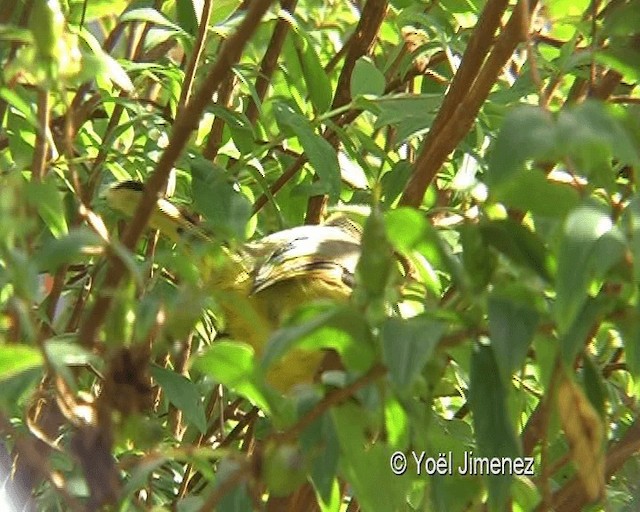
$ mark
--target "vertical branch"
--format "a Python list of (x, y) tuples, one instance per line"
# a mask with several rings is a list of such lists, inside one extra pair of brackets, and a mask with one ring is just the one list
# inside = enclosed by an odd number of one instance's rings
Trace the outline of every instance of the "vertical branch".
[(33, 178), (38, 181), (42, 181), (44, 179), (46, 172), (47, 147), (48, 147), (46, 134), (48, 129), (50, 116), (50, 94), (48, 90), (38, 90), (38, 99), (37, 103), (38, 111), (38, 128), (35, 145), (32, 166)]
[[(260, 103), (264, 100), (267, 90), (276, 67), (278, 58), (280, 54), (289, 30), (289, 24), (286, 20), (279, 18), (264, 56), (262, 60), (255, 86), (256, 90), (256, 95)], [(247, 117), (252, 124), (257, 120), (259, 109), (258, 105), (252, 97), (246, 111)], [(293, 15), (298, 0), (282, 0), (281, 4), (281, 8)]]
[[(351, 76), (357, 60), (370, 52), (386, 13), (388, 4), (387, 0), (368, 0), (363, 9), (353, 36), (349, 42), (346, 58), (339, 77), (331, 109), (336, 109), (349, 103), (351, 99), (350, 86)], [(325, 195), (311, 197), (308, 203), (306, 217), (306, 224), (318, 224), (328, 203)]]
[(388, 4), (386, 0), (368, 0), (363, 9), (357, 26), (354, 35), (349, 42), (349, 46), (343, 67), (340, 74), (333, 103), (331, 108), (335, 109), (345, 105), (351, 100), (350, 89), (350, 81), (356, 61), (361, 57), (368, 54), (375, 40), (375, 38), (384, 19)]
[[(207, 159), (213, 161), (215, 158), (221, 146), (222, 137), (225, 123), (221, 117), (216, 116), (214, 120), (206, 142), (205, 148), (202, 155)], [(222, 107), (229, 107), (231, 104), (231, 98), (235, 81), (233, 73), (229, 73), (221, 85), (218, 92), (216, 103)]]
[(197, 36), (192, 54), (185, 70), (185, 77), (181, 92), (177, 110), (182, 110), (188, 101), (191, 95), (196, 68), (203, 50), (206, 38), (208, 26), (212, 10), (212, 0), (205, 0), (203, 5), (200, 23)]

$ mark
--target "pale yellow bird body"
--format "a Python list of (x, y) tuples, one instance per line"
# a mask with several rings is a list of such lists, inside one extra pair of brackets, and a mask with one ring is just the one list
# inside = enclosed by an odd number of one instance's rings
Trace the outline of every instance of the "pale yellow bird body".
[[(250, 344), (254, 349), (259, 361), (271, 335), (294, 310), (303, 304), (319, 300), (331, 300), (344, 301), (350, 296), (360, 252), (360, 233), (358, 227), (345, 218), (338, 218), (325, 225), (301, 226), (277, 232), (245, 244), (236, 252), (225, 250), (226, 262), (209, 280), (208, 284), (223, 310), (228, 331), (232, 339)], [(321, 351), (313, 351), (293, 348), (267, 370), (267, 381), (277, 389), (284, 392), (299, 384), (313, 381), (321, 367), (325, 354)], [(174, 205), (161, 198), (149, 224), (175, 241), (183, 238), (186, 230), (201, 237), (206, 238)], [(126, 182), (112, 187), (107, 193), (107, 200), (111, 206), (131, 216), (141, 196), (141, 183)]]

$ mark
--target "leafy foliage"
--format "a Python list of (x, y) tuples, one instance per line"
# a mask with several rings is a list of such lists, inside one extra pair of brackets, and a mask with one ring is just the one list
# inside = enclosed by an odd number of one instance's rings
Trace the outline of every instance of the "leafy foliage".
[[(449, 510), (636, 510), (639, 504), (640, 388), (640, 208), (637, 173), (640, 169), (639, 0), (589, 2), (365, 0), (349, 2), (269, 1), (4, 0), (0, 7), (0, 430), (14, 470), (6, 493), (18, 510), (27, 501), (42, 510)], [(265, 326), (251, 317), (251, 297), (223, 284), (230, 254), (242, 254), (243, 243), (286, 228), (322, 222), (326, 216), (346, 216), (363, 230), (353, 293), (347, 303), (331, 299), (290, 304), (261, 352), (250, 341)], [(200, 216), (198, 228), (167, 238), (145, 228), (159, 195)], [(303, 384), (284, 391), (272, 388), (269, 371), (297, 372), (286, 364), (297, 350), (320, 354), (328, 349), (334, 359)], [(145, 191), (132, 219), (124, 219), (104, 201), (109, 186), (124, 180), (144, 181)], [(246, 315), (247, 330), (228, 336), (229, 315)], [(492, 470), (466, 475), (458, 470), (472, 456)], [(287, 301), (287, 295), (274, 290), (269, 300)]]

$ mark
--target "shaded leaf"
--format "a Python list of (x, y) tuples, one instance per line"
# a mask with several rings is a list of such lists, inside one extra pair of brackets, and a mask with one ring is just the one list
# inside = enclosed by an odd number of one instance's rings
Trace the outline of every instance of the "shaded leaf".
[(55, 180), (48, 179), (42, 182), (38, 181), (32, 181), (27, 184), (26, 191), (29, 202), (34, 206), (54, 237), (59, 238), (68, 233), (68, 227), (66, 221), (62, 195), (58, 189)]
[(565, 333), (587, 300), (589, 286), (593, 279), (602, 279), (607, 272), (622, 256), (626, 245), (622, 235), (617, 227), (613, 225), (609, 212), (605, 211), (602, 206), (594, 203), (588, 203), (580, 206), (571, 212), (565, 223), (558, 253), (555, 315), (557, 324), (561, 333)]
[(299, 140), (311, 165), (319, 177), (322, 190), (329, 195), (331, 200), (335, 200), (340, 192), (341, 184), (341, 176), (336, 152), (324, 138), (316, 134), (309, 121), (287, 105), (279, 102), (273, 108), (277, 122), (287, 131), (294, 133)]
[(195, 383), (174, 371), (154, 365), (151, 368), (151, 375), (158, 383), (165, 393), (167, 398), (174, 406), (182, 411), (187, 421), (195, 425), (201, 433), (205, 434), (207, 427), (207, 422), (205, 414), (204, 407), (198, 388)]
[(509, 219), (500, 219), (480, 223), (480, 230), (486, 243), (492, 246), (516, 263), (530, 269), (547, 281), (551, 281), (551, 265), (550, 256), (540, 237), (521, 224)]
[(558, 136), (555, 122), (548, 112), (541, 108), (529, 106), (524, 106), (515, 109), (506, 117), (490, 153), (488, 163), (488, 169), (485, 175), (485, 181), (491, 187), (502, 184), (514, 176), (514, 174), (521, 170), (526, 161), (532, 159), (542, 161), (555, 161), (559, 153), (557, 146), (558, 142)]
[(425, 316), (419, 316), (409, 319), (389, 318), (382, 324), (380, 333), (382, 342), (383, 358), (391, 380), (400, 391), (407, 391), (427, 363), (445, 330), (444, 325)]
[[(483, 457), (507, 457), (512, 459), (520, 455), (514, 429), (509, 420), (507, 405), (507, 395), (492, 348), (485, 345), (476, 345), (472, 354), (470, 374), (469, 404), (472, 411), (479, 453)], [(509, 497), (512, 475), (508, 474), (486, 475), (487, 486), (489, 493), (489, 509), (495, 511), (502, 511)]]
[(502, 295), (495, 293), (489, 298), (488, 307), (489, 332), (496, 362), (504, 383), (509, 384), (512, 372), (521, 367), (525, 360), (539, 321), (539, 315), (535, 308), (516, 297), (507, 295), (503, 291)]
[(327, 111), (331, 105), (332, 95), (331, 83), (322, 65), (314, 47), (309, 40), (306, 40), (300, 33), (296, 33), (296, 37), (294, 41), (299, 60), (304, 73), (304, 77), (309, 94), (310, 99), (317, 112), (321, 113)]
[(350, 81), (350, 90), (352, 98), (362, 95), (380, 96), (384, 92), (385, 86), (385, 77), (370, 58), (365, 56), (358, 59), (355, 64)]
[(551, 217), (563, 217), (573, 208), (578, 205), (580, 198), (578, 191), (568, 184), (549, 181), (542, 172), (536, 169), (515, 172), (509, 179), (502, 182), (490, 190), (491, 198), (507, 206), (515, 208), (524, 212), (529, 211), (536, 214)]

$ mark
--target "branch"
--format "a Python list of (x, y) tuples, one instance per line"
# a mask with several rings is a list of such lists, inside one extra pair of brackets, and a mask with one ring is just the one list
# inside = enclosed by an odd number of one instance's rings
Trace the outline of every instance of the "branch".
[(178, 104), (178, 111), (182, 110), (188, 102), (190, 98), (197, 65), (203, 50), (206, 38), (208, 26), (212, 10), (212, 0), (204, 0), (204, 4), (202, 10), (201, 18), (197, 36), (192, 54), (185, 71), (185, 77), (181, 92), (180, 98)]
[[(188, 104), (177, 116), (169, 143), (146, 184), (142, 198), (131, 221), (123, 237), (122, 242), (126, 249), (132, 250), (143, 231), (147, 223), (161, 191), (165, 187), (172, 168), (185, 146), (192, 132), (196, 129), (202, 113), (232, 66), (238, 62), (249, 39), (257, 28), (263, 16), (271, 4), (271, 0), (254, 0), (237, 30), (222, 46), (218, 58), (199, 89)], [(125, 271), (125, 266), (121, 259), (112, 254), (110, 258), (110, 266), (107, 271), (104, 287), (107, 293), (98, 297), (94, 306), (80, 328), (78, 336), (81, 343), (85, 346), (92, 346), (96, 335), (111, 305), (111, 294), (123, 278)]]
[[(515, 7), (510, 19), (471, 87), (456, 105), (452, 114), (431, 129), (422, 151), (415, 164), (414, 172), (404, 191), (400, 204), (417, 207), (422, 203), (425, 191), (448, 156), (471, 128), (480, 109), (487, 97), (500, 72), (514, 51), (518, 43), (523, 40), (523, 23), (530, 16), (524, 14), (526, 7), (530, 11), (535, 8), (537, 0), (521, 0)], [(487, 8), (495, 4), (489, 3)]]
[(36, 181), (41, 181), (44, 179), (46, 172), (45, 166), (47, 157), (47, 132), (49, 124), (50, 112), (50, 94), (48, 90), (38, 90), (38, 100), (37, 104), (38, 110), (38, 130), (36, 136), (35, 148), (33, 157), (32, 170), (33, 176)]
[(350, 81), (356, 61), (361, 57), (367, 54), (370, 50), (386, 13), (388, 3), (387, 0), (368, 0), (362, 11), (360, 18), (353, 37), (349, 40), (347, 54), (337, 84), (333, 104), (331, 108), (335, 109), (345, 105), (351, 100), (350, 87)]
[(288, 430), (280, 433), (276, 433), (271, 437), (275, 440), (281, 442), (297, 440), (304, 430), (324, 414), (329, 409), (353, 396), (359, 390), (386, 374), (387, 370), (384, 366), (379, 364), (374, 366), (365, 374), (346, 387), (338, 389), (326, 395), (324, 399), (320, 402)]
[[(620, 440), (612, 445), (607, 452), (605, 463), (605, 475), (607, 480), (610, 480), (615, 473), (620, 469), (629, 458), (637, 453), (640, 449), (640, 420), (636, 419)], [(582, 482), (577, 475), (570, 480), (560, 489), (553, 494), (551, 505), (553, 509), (558, 512), (579, 512), (590, 502), (584, 489)], [(537, 510), (541, 510), (539, 506)]]
[[(272, 76), (277, 65), (277, 61), (280, 54), (289, 30), (289, 21), (279, 17), (277, 22), (267, 49), (262, 60), (255, 86), (257, 99), (261, 102), (264, 100), (269, 85), (271, 81)], [(252, 125), (257, 119), (259, 112), (258, 106), (252, 97), (247, 108), (246, 115)], [(282, 0), (280, 8), (293, 14), (298, 0)]]

